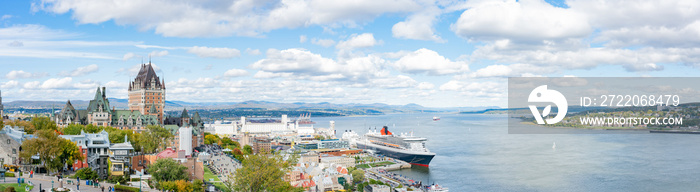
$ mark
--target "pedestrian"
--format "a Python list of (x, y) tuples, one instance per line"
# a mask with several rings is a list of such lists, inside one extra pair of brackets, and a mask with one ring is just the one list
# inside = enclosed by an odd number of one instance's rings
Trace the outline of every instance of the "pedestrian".
[(101, 189), (102, 192), (104, 192), (104, 186), (102, 186)]

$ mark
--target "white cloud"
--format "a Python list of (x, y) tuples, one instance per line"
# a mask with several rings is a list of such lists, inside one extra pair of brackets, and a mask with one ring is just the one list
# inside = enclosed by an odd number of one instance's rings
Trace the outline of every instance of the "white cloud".
[(473, 59), (486, 59), (496, 61), (502, 63), (515, 63), (524, 65), (513, 75), (523, 73), (544, 74), (551, 73), (563, 70), (578, 69), (591, 69), (601, 65), (618, 65), (631, 72), (638, 71), (656, 71), (663, 70), (663, 66), (658, 64), (671, 63), (683, 63), (687, 65), (697, 65), (700, 61), (700, 53), (696, 52), (699, 49), (695, 48), (680, 49), (678, 48), (641, 48), (636, 50), (608, 48), (584, 48), (568, 50), (561, 50), (555, 49), (551, 50), (543, 49), (520, 50), (502, 49), (495, 45), (491, 44), (479, 48), (471, 54)]
[[(123, 73), (124, 75), (131, 76), (136, 76), (140, 70), (142, 66), (142, 64), (137, 64), (135, 65), (130, 66), (132, 67), (124, 68), (119, 68), (121, 69), (117, 70), (117, 73)], [(155, 63), (151, 63), (152, 66), (155, 72), (160, 72), (162, 71), (160, 67), (156, 64)]]
[(0, 83), (0, 88), (5, 89), (9, 89), (17, 87), (19, 84), (19, 82), (14, 80), (12, 80), (2, 83)]
[(231, 69), (227, 71), (224, 74), (225, 77), (239, 77), (246, 76), (250, 73), (248, 71), (241, 69)]
[(168, 55), (170, 53), (166, 50), (161, 50), (163, 51), (153, 51), (150, 53), (149, 54), (150, 57), (159, 57)]
[(440, 75), (453, 74), (461, 72), (468, 71), (468, 64), (465, 62), (454, 62), (440, 55), (436, 52), (428, 49), (423, 48), (407, 54), (394, 63), (395, 68), (400, 71), (407, 73), (417, 74), (420, 73), (426, 73), (430, 75)]
[(59, 75), (69, 77), (73, 77), (86, 75), (92, 73), (97, 72), (99, 69), (98, 65), (94, 64), (86, 66), (80, 67), (79, 67), (76, 69), (69, 72), (68, 71), (64, 71), (59, 74)]
[(427, 82), (422, 82), (417, 85), (418, 90), (419, 89), (424, 90), (429, 90), (434, 88), (435, 86), (434, 84)]
[(369, 84), (372, 79), (387, 78), (390, 76), (388, 71), (383, 68), (387, 63), (384, 59), (373, 55), (362, 56), (345, 59), (338, 61), (330, 59), (303, 49), (290, 49), (282, 50), (270, 49), (267, 53), (267, 58), (260, 60), (249, 66), (250, 68), (261, 70), (254, 75), (255, 78), (265, 78), (282, 77), (292, 79), (303, 79), (315, 81), (337, 81), (355, 85), (356, 86), (374, 86)]
[(490, 65), (488, 66), (480, 69), (475, 72), (474, 71), (474, 76), (477, 77), (506, 77), (511, 76), (513, 75), (513, 71), (510, 67), (503, 65)]
[(406, 88), (413, 87), (418, 83), (414, 79), (408, 76), (403, 75), (399, 75), (395, 77), (380, 78), (372, 80), (372, 84), (379, 87), (386, 88)]
[(14, 16), (6, 14), (4, 15), (1, 17), (0, 16), (0, 21), (9, 19), (13, 17)]
[(607, 46), (614, 47), (641, 46), (668, 47), (697, 47), (700, 43), (700, 21), (695, 21), (685, 26), (679, 27), (655, 26), (646, 26), (631, 28), (621, 28), (602, 31), (596, 40), (603, 42), (606, 42)]
[(124, 55), (122, 60), (125, 61), (126, 61), (135, 57), (142, 57), (140, 56), (135, 54), (135, 53), (130, 52), (128, 53), (127, 53)]
[(444, 42), (444, 40), (437, 35), (434, 30), (433, 26), (438, 16), (443, 13), (436, 5), (430, 5), (424, 9), (424, 10), (407, 17), (406, 21), (397, 22), (392, 28), (392, 33), (395, 38), (399, 38), (419, 40), (429, 40), (439, 42)]
[(586, 15), (575, 10), (563, 8), (555, 7), (545, 1), (537, 0), (522, 0), (520, 1), (508, 0), (502, 1), (483, 1), (464, 11), (459, 18), (451, 27), (456, 34), (466, 39), (487, 40), (509, 39), (521, 42), (539, 42), (545, 40), (561, 40), (569, 38), (582, 38), (587, 36), (593, 32), (592, 28), (588, 23)]
[(128, 83), (119, 81), (110, 81), (105, 84), (105, 87), (110, 88), (126, 88), (128, 85)]
[(380, 1), (373, 0), (341, 1), (312, 0), (304, 1), (299, 0), (263, 1), (250, 0), (232, 1), (177, 1), (155, 0), (151, 1), (131, 0), (115, 2), (107, 1), (45, 0), (32, 4), (32, 11), (44, 11), (60, 14), (70, 13), (72, 18), (80, 24), (93, 24), (111, 21), (119, 25), (135, 25), (142, 30), (154, 29), (155, 33), (165, 36), (190, 37), (204, 37), (238, 35), (253, 36), (273, 30), (284, 28), (294, 28), (313, 25), (328, 26), (344, 26), (355, 27), (384, 14), (391, 13), (405, 13), (421, 10), (420, 5), (410, 0), (402, 0)]
[(299, 39), (301, 39), (299, 41), (300, 43), (304, 43), (308, 40), (307, 36), (303, 35), (301, 35)]
[(30, 81), (32, 82), (27, 82), (23, 84), (23, 87), (26, 89), (35, 89), (39, 88), (39, 87), (41, 84), (41, 82), (37, 81)]
[(13, 41), (9, 43), (8, 42), (8, 46), (13, 47), (20, 47), (24, 46), (23, 42), (15, 40), (16, 41)]
[(252, 55), (260, 55), (262, 54), (260, 50), (259, 49), (255, 49), (247, 48), (246, 51), (247, 54)]
[(0, 39), (11, 39), (32, 40), (55, 39), (59, 39), (75, 37), (78, 35), (73, 33), (68, 33), (58, 30), (54, 30), (41, 25), (29, 24), (24, 25), (15, 25), (8, 27), (0, 28)]
[(187, 51), (191, 53), (198, 55), (200, 57), (207, 57), (225, 59), (229, 58), (238, 57), (242, 54), (240, 52), (238, 49), (228, 48), (224, 48), (204, 47), (194, 46)]
[(461, 93), (462, 95), (474, 97), (499, 98), (505, 98), (507, 86), (502, 83), (491, 81), (482, 82), (476, 81), (466, 81), (452, 80), (445, 83), (439, 87), (439, 90), (444, 91), (456, 91)]
[(8, 79), (13, 79), (32, 78), (39, 78), (43, 77), (48, 76), (48, 73), (44, 73), (40, 72), (34, 73), (26, 72), (22, 70), (13, 70), (9, 72), (4, 76)]
[(314, 38), (311, 42), (313, 44), (319, 45), (325, 47), (330, 47), (334, 45), (335, 45), (335, 41), (331, 39), (319, 39)]
[(47, 89), (54, 89), (71, 88), (73, 87), (71, 83), (72, 83), (72, 78), (70, 77), (66, 77), (64, 78), (51, 78), (45, 81), (41, 84), (40, 88)]
[(348, 49), (363, 48), (372, 47), (380, 43), (376, 40), (375, 39), (372, 33), (362, 33), (364, 34), (356, 35), (358, 34), (353, 34), (348, 40), (344, 41), (340, 41), (336, 46), (336, 48), (341, 49)]

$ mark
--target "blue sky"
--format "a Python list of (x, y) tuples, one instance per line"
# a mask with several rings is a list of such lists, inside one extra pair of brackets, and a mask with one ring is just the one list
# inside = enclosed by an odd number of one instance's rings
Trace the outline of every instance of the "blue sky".
[(195, 1), (129, 0), (114, 2), (82, 0), (38, 0), (34, 1), (0, 1), (0, 89), (5, 102), (17, 100), (88, 100), (97, 86), (107, 86), (109, 97), (126, 98), (126, 88), (142, 61), (148, 62), (149, 55), (158, 72), (166, 80), (167, 99), (193, 102), (262, 100), (280, 102), (306, 102), (416, 104), (434, 107), (474, 106), (507, 106), (507, 77), (540, 76), (618, 77), (623, 76), (697, 76), (700, 56), (700, 1), (537, 1), (364, 0), (350, 1), (308, 0), (238, 0), (234, 1), (214, 0)]

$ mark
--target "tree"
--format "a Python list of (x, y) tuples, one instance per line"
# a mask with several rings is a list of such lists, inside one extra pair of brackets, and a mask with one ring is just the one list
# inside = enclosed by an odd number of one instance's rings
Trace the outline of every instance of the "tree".
[(246, 145), (243, 147), (243, 151), (245, 155), (253, 154), (253, 150), (251, 146), (250, 145)]
[(196, 179), (192, 182), (192, 187), (193, 191), (198, 192), (203, 192), (205, 190), (204, 186), (204, 182), (202, 180)]
[(93, 124), (88, 124), (84, 129), (86, 133), (97, 133), (103, 130), (104, 128), (104, 127), (92, 125)]
[(218, 141), (218, 138), (214, 135), (206, 135), (204, 139), (204, 143), (208, 145), (215, 143), (219, 142)]
[(77, 146), (71, 141), (59, 137), (54, 131), (55, 130), (43, 129), (35, 133), (36, 138), (25, 141), (22, 144), (22, 150), (20, 153), (20, 157), (24, 159), (29, 159), (34, 155), (38, 155), (42, 164), (50, 171), (57, 171), (67, 163), (65, 162), (72, 162), (75, 160), (82, 160), (82, 156)]
[(148, 167), (147, 170), (152, 176), (154, 180), (159, 182), (164, 181), (169, 181), (184, 180), (188, 179), (188, 175), (190, 175), (186, 173), (186, 167), (169, 158), (164, 159), (159, 159), (153, 164)]
[(98, 178), (98, 174), (93, 170), (89, 167), (87, 167), (78, 170), (75, 175), (76, 177), (85, 180), (89, 180), (96, 179)]
[(280, 155), (270, 155), (259, 154), (255, 155), (249, 155), (246, 161), (244, 161), (242, 167), (235, 172), (235, 175), (229, 175), (229, 179), (225, 183), (226, 187), (232, 191), (247, 191), (251, 192), (268, 191), (298, 191), (301, 189), (292, 187), (289, 182), (285, 182), (283, 178), (291, 166), (292, 162), (284, 161)]
[(34, 126), (31, 122), (27, 121), (23, 121), (18, 119), (13, 121), (8, 121), (7, 124), (8, 125), (12, 126), (23, 127), (26, 133), (29, 134), (34, 134), (35, 130)]
[(177, 188), (177, 190), (181, 192), (188, 192), (193, 191), (190, 183), (184, 180), (179, 180), (176, 182)]
[(353, 182), (356, 183), (362, 182), (364, 179), (364, 171), (360, 169), (357, 169), (353, 171), (352, 170), (351, 174), (353, 178)]
[(68, 135), (77, 135), (81, 134), (81, 131), (84, 130), (85, 126), (77, 124), (70, 124), (62, 129), (63, 134)]
[(58, 137), (60, 138), (58, 142), (59, 144), (60, 149), (60, 153), (57, 158), (59, 159), (61, 164), (60, 165), (62, 166), (66, 164), (72, 164), (72, 162), (78, 161), (82, 161), (84, 157), (83, 157), (81, 152), (77, 145), (71, 141), (69, 140)]
[(58, 128), (54, 122), (48, 117), (36, 117), (31, 120), (32, 125), (34, 126), (35, 130), (57, 130)]
[(164, 128), (160, 126), (152, 125), (148, 125), (146, 131), (142, 132), (139, 140), (140, 144), (143, 148), (144, 152), (154, 152), (158, 149), (167, 147), (164, 145), (174, 136), (171, 132)]

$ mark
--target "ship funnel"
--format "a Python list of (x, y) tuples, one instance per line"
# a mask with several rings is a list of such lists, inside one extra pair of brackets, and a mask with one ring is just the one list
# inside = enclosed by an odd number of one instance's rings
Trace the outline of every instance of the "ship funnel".
[(389, 131), (387, 126), (383, 126), (383, 127), (380, 132), (382, 136), (383, 135), (391, 135), (393, 134)]

